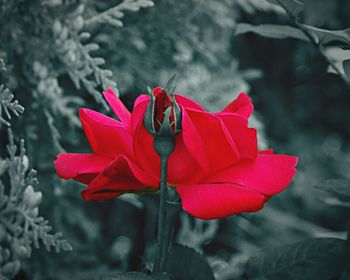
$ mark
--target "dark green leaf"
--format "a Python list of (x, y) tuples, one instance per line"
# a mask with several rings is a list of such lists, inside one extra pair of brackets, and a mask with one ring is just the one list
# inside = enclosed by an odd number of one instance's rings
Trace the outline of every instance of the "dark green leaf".
[(201, 255), (191, 248), (179, 245), (174, 245), (168, 256), (166, 266), (166, 272), (173, 276), (177, 280), (214, 280), (213, 273), (209, 265), (204, 256)]
[[(266, 37), (270, 38), (279, 39), (292, 38), (307, 41), (311, 40), (306, 36), (302, 30), (291, 26), (285, 25), (264, 24), (260, 25), (254, 25), (243, 23), (239, 23), (236, 28), (236, 35), (239, 35), (250, 32)], [(350, 45), (350, 28), (341, 30), (329, 30), (318, 28), (312, 26), (306, 25), (300, 25), (305, 31), (315, 38), (316, 42), (324, 45), (328, 44), (344, 46), (343, 44)]]
[(344, 71), (348, 79), (350, 80), (350, 59), (343, 61), (343, 65)]
[(346, 241), (334, 238), (311, 238), (280, 248), (276, 248), (257, 256), (251, 257), (247, 264), (246, 271), (248, 279), (261, 280), (265, 279), (274, 280), (308, 280), (312, 279), (323, 280), (327, 280), (342, 273), (346, 263), (346, 249), (345, 247)]
[(304, 4), (302, 0), (267, 0), (271, 3), (276, 4), (284, 8), (289, 13), (293, 16), (296, 17), (300, 15), (304, 8)]
[(309, 33), (317, 38), (317, 42), (323, 44), (323, 45), (331, 43), (338, 42), (345, 44), (350, 45), (350, 28), (339, 30), (328, 30), (315, 27), (308, 25), (302, 24), (304, 25), (300, 25), (309, 32)]
[(350, 179), (330, 179), (322, 182), (315, 187), (326, 191), (329, 192), (339, 199), (346, 202), (350, 202)]
[(263, 24), (261, 25), (254, 25), (243, 23), (241, 23), (237, 25), (236, 30), (236, 35), (238, 35), (250, 32), (260, 35), (265, 37), (278, 39), (293, 38), (302, 40), (309, 41), (308, 37), (301, 31), (298, 29), (290, 26), (284, 25)]
[(165, 87), (165, 90), (169, 95), (173, 93), (176, 87), (177, 86), (173, 86), (174, 81), (176, 77), (176, 73), (174, 73), (168, 81)]

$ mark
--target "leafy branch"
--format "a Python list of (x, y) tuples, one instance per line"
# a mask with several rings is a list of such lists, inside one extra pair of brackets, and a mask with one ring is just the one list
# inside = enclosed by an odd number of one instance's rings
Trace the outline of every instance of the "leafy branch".
[[(8, 158), (0, 159), (0, 254), (0, 279), (11, 279), (17, 274), (20, 268), (22, 259), (31, 257), (31, 245), (38, 249), (40, 240), (49, 252), (53, 246), (58, 253), (61, 250), (72, 250), (70, 244), (63, 238), (61, 233), (51, 233), (52, 229), (48, 221), (39, 215), (39, 206), (42, 201), (42, 192), (35, 191), (34, 187), (38, 185), (38, 181), (36, 177), (36, 171), (32, 169), (28, 171), (28, 158), (25, 154), (24, 142), (22, 139), (19, 145), (15, 145), (13, 134), (9, 127), (8, 134), (9, 143), (7, 147)], [(25, 110), (14, 98), (13, 94), (2, 86), (0, 86), (0, 114), (3, 110), (7, 118), (10, 119), (10, 111), (17, 116)], [(1, 117), (2, 121), (10, 127), (10, 123), (5, 120)]]
[(154, 5), (153, 1), (149, 0), (124, 0), (123, 2), (116, 6), (109, 9), (90, 18), (85, 21), (85, 26), (89, 26), (94, 25), (100, 23), (107, 23), (116, 27), (122, 27), (123, 23), (120, 19), (124, 17), (124, 11), (137, 11), (141, 9), (139, 8), (144, 8), (151, 7)]
[(6, 71), (6, 69), (5, 64), (2, 58), (0, 58), (0, 70), (5, 71)]
[[(297, 14), (294, 12), (288, 9), (287, 5), (280, 0), (273, 0), (275, 1), (282, 7), (284, 8), (289, 18), (293, 25), (299, 29), (308, 39), (311, 43), (320, 53), (327, 62), (333, 69), (343, 80), (347, 86), (350, 86), (350, 79), (339, 69), (335, 63), (327, 54), (324, 49), (323, 43), (322, 39), (318, 38), (315, 33), (311, 32), (313, 28), (306, 25), (300, 23), (297, 18)], [(301, 5), (302, 5), (300, 2), (296, 1), (297, 2)], [(318, 29), (314, 28), (314, 31)]]
[[(35, 248), (39, 248), (39, 241), (42, 241), (49, 252), (53, 246), (57, 252), (63, 250), (67, 251), (72, 249), (69, 243), (63, 239), (61, 233), (51, 233), (52, 228), (47, 220), (39, 216), (39, 206), (42, 200), (42, 193), (34, 190), (34, 187), (38, 185), (38, 181), (36, 177), (36, 171), (32, 169), (27, 172), (28, 168), (28, 159), (25, 154), (24, 142), (22, 139), (18, 147), (14, 142), (11, 130), (9, 130), (9, 143), (7, 146), (9, 157), (5, 159), (0, 159), (1, 172), (0, 177), (0, 229), (2, 242), (0, 247), (0, 251), (8, 251), (7, 257), (0, 261), (0, 265), (3, 269), (0, 272), (0, 276), (12, 278), (18, 272), (20, 265), (18, 261), (24, 258), (29, 258), (31, 254), (31, 246), (33, 243)], [(16, 269), (12, 269), (10, 273), (6, 273), (5, 266), (8, 264), (16, 264)]]
[(89, 43), (85, 44), (81, 42), (88, 39), (92, 36), (87, 32), (83, 32), (79, 34), (78, 30), (76, 30), (67, 22), (67, 26), (63, 26), (58, 20), (54, 24), (54, 32), (57, 37), (55, 41), (58, 56), (65, 65), (67, 69), (67, 72), (77, 89), (81, 89), (81, 84), (94, 97), (96, 101), (104, 105), (105, 109), (109, 110), (101, 94), (96, 87), (100, 85), (104, 88), (113, 87), (117, 92), (117, 86), (116, 82), (112, 80), (113, 73), (109, 70), (101, 67), (106, 61), (100, 57), (94, 57), (91, 53), (99, 49), (98, 43)]
[[(2, 85), (0, 85), (0, 124), (2, 123), (10, 127), (10, 123), (4, 118), (6, 117), (9, 121), (11, 119), (11, 115), (10, 112), (14, 114), (15, 116), (19, 116), (19, 114), (23, 113), (24, 109), (18, 102), (18, 101), (14, 99), (14, 95), (10, 92), (10, 90), (6, 88)], [(4, 113), (5, 117), (3, 116)]]
[(278, 5), (283, 8), (290, 21), (293, 26), (286, 25), (264, 24), (258, 25), (254, 25), (243, 23), (238, 24), (236, 28), (235, 34), (238, 35), (250, 32), (252, 32), (265, 37), (278, 39), (293, 38), (311, 43), (318, 51), (328, 64), (340, 78), (344, 81), (347, 86), (350, 86), (350, 57), (345, 57), (343, 62), (344, 72), (326, 51), (325, 46), (330, 43), (334, 43), (341, 48), (345, 46), (350, 47), (350, 40), (348, 35), (350, 28), (342, 30), (328, 30), (319, 28), (305, 24), (300, 23), (299, 18), (300, 14), (303, 10), (304, 4), (297, 0), (267, 0), (270, 2)]

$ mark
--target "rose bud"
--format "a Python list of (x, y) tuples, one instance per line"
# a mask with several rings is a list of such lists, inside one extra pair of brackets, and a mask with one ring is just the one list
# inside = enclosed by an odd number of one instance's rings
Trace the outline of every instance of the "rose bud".
[(147, 108), (144, 120), (144, 124), (146, 129), (154, 136), (154, 147), (158, 154), (162, 157), (167, 157), (173, 152), (175, 143), (174, 138), (177, 133), (181, 130), (181, 111), (175, 99), (173, 94), (169, 95), (164, 89), (160, 87), (156, 87), (150, 94), (150, 102)]
[(172, 137), (181, 130), (181, 111), (175, 99), (173, 94), (169, 95), (164, 89), (160, 87), (156, 87), (150, 94), (150, 102), (147, 109), (145, 117), (144, 124), (146, 128), (150, 133), (154, 135), (158, 135), (162, 137)]

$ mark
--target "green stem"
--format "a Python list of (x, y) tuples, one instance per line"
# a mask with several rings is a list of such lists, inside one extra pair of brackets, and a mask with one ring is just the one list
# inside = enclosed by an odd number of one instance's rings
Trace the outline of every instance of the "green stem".
[(167, 197), (167, 170), (168, 156), (161, 156), (161, 170), (160, 193), (160, 199), (158, 219), (157, 240), (158, 241), (155, 261), (154, 272), (163, 272), (166, 256), (168, 244), (169, 234), (165, 229), (166, 227), (167, 207), (166, 203)]

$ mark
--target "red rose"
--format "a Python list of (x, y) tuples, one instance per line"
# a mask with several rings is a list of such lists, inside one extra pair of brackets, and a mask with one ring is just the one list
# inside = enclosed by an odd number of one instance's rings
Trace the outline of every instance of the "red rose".
[[(268, 199), (286, 188), (296, 173), (297, 158), (293, 156), (273, 154), (272, 150), (258, 152), (256, 130), (248, 127), (248, 119), (253, 111), (253, 106), (248, 96), (243, 93), (220, 113), (208, 113), (198, 104), (192, 100), (180, 95), (174, 95), (182, 113), (182, 129), (175, 137), (175, 151), (169, 156), (168, 169), (168, 184), (175, 187), (182, 201), (183, 209), (192, 215), (204, 219), (213, 219), (243, 212), (254, 212), (260, 210)], [(127, 110), (110, 88), (103, 94), (120, 121), (88, 109), (80, 109), (81, 121), (92, 150), (93, 154), (77, 154), (65, 153), (58, 156), (55, 162), (56, 172), (64, 179), (74, 179), (89, 186), (83, 190), (82, 195), (85, 200), (111, 199), (127, 192), (138, 192), (148, 190), (155, 190), (159, 189), (160, 159), (153, 146), (154, 137), (145, 129), (144, 118), (150, 99), (148, 95), (141, 95), (135, 102), (132, 114)], [(157, 88), (153, 91), (156, 101), (154, 111), (155, 123), (162, 123), (165, 111), (173, 106), (173, 102), (162, 89)], [(175, 118), (173, 112), (170, 116), (170, 122)]]

